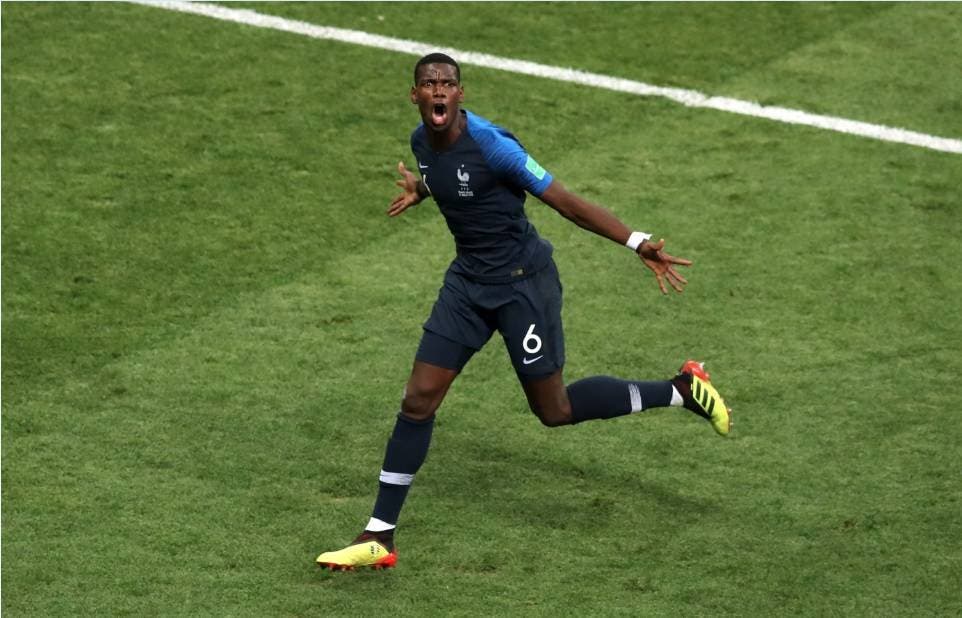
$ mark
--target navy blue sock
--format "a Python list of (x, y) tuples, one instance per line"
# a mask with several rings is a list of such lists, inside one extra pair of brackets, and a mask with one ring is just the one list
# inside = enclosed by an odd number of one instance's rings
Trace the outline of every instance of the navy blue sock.
[(434, 416), (424, 422), (410, 419), (399, 412), (392, 436), (388, 442), (379, 480), (379, 491), (374, 507), (372, 517), (386, 524), (395, 525), (413, 479), (426, 457), (430, 443), (434, 422)]
[(672, 393), (672, 383), (668, 381), (628, 381), (606, 376), (595, 376), (576, 381), (568, 386), (567, 390), (572, 412), (572, 424), (594, 419), (607, 419), (657, 407), (666, 407), (670, 405)]

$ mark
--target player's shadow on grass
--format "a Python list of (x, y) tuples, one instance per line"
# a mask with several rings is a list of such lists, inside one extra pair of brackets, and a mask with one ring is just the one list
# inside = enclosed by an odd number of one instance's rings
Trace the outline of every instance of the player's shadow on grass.
[[(589, 462), (575, 462), (564, 451), (534, 450), (503, 443), (511, 440), (505, 436), (474, 441), (461, 435), (446, 435), (444, 439), (443, 454), (436, 452), (423, 471), (434, 476), (431, 469), (444, 468), (444, 473), (421, 485), (420, 490), (436, 494), (437, 498), (462, 502), (465, 509), (474, 509), (486, 516), (534, 527), (593, 529), (601, 526), (630, 527), (641, 522), (667, 521), (676, 526), (696, 523), (719, 510), (719, 504), (711, 500), (683, 495), (674, 489), (645, 479), (645, 469), (653, 460), (639, 451), (637, 468), (616, 470), (606, 467), (603, 455)], [(586, 436), (566, 435), (558, 439), (586, 441)]]

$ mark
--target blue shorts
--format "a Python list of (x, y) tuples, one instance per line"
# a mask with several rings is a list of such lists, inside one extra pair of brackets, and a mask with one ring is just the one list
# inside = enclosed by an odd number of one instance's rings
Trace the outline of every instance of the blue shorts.
[(446, 368), (460, 371), (475, 352), (483, 347), (495, 330), (500, 332), (517, 375), (523, 381), (535, 380), (553, 374), (564, 365), (564, 339), (561, 315), (562, 303), (562, 288), (557, 269), (553, 261), (533, 275), (517, 281), (501, 284), (482, 284), (448, 271), (430, 316), (424, 326), (424, 333), (415, 360)]

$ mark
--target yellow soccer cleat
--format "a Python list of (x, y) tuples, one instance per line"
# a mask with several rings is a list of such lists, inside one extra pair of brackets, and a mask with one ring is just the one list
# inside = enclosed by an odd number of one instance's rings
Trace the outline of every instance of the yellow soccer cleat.
[(731, 409), (726, 404), (718, 392), (710, 382), (709, 374), (705, 372), (703, 364), (689, 359), (684, 363), (673, 382), (678, 389), (684, 400), (684, 404), (686, 408), (709, 421), (716, 432), (724, 437), (729, 435), (733, 425)]
[(365, 567), (376, 569), (394, 568), (397, 560), (397, 550), (393, 547), (389, 547), (369, 534), (362, 534), (349, 546), (338, 551), (325, 552), (319, 555), (315, 562), (322, 568), (327, 568), (333, 571), (346, 570), (352, 570)]

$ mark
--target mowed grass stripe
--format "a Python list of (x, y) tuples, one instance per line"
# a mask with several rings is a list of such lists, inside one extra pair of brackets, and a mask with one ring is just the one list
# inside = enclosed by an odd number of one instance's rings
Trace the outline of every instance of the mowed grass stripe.
[(909, 126), (928, 133), (962, 136), (962, 81), (944, 77), (962, 72), (962, 28), (962, 3), (930, 4), (893, 3), (876, 7), (884, 9), (846, 24), (816, 40), (791, 50), (763, 64), (743, 72), (718, 87), (740, 98), (750, 97), (765, 104), (779, 104), (824, 114), (843, 108), (850, 117), (866, 118), (891, 126)]
[(456, 57), (459, 62), (522, 74), (644, 96), (658, 96), (692, 107), (700, 107), (792, 124), (802, 125), (885, 141), (921, 147), (938, 151), (962, 154), (962, 140), (935, 136), (900, 128), (896, 128), (775, 106), (764, 106), (754, 102), (709, 95), (693, 90), (660, 86), (567, 68), (558, 67), (425, 43), (375, 35), (365, 32), (323, 26), (290, 20), (243, 9), (232, 9), (206, 3), (142, 0), (139, 4), (210, 17), (252, 26), (275, 29), (317, 38), (373, 47), (415, 55), (423, 55), (431, 51), (440, 51)]
[[(438, 284), (425, 278), (419, 288), (392, 275), (391, 249), (384, 244), (376, 255), (348, 252), (325, 272), (303, 272), (300, 280), (236, 299), (212, 314), (181, 327), (180, 335), (113, 361), (94, 374), (69, 378), (56, 391), (38, 392), (16, 409), (5, 409), (5, 462), (4, 505), (5, 604), (47, 615), (78, 611), (223, 612), (265, 603), (265, 612), (277, 607), (275, 597), (246, 598), (280, 572), (294, 571), (295, 592), (289, 578), (278, 586), (305, 602), (313, 596), (305, 586), (319, 538), (336, 538), (338, 530), (315, 531), (318, 524), (342, 528), (369, 506), (384, 439), (424, 317), (412, 307), (426, 303)], [(448, 256), (420, 255), (424, 268), (441, 271)], [(386, 321), (383, 308), (403, 304), (404, 313)], [(410, 243), (419, 235), (408, 225), (400, 240)], [(26, 478), (46, 478), (43, 484), (24, 483)]]
[[(62, 371), (88, 375), (115, 358), (162, 340), (238, 295), (285, 282), (302, 270), (324, 265), (335, 255), (387, 239), (395, 228), (383, 215), (397, 158), (406, 148), (406, 132), (389, 130), (408, 118), (392, 90), (365, 89), (385, 130), (371, 132), (368, 118), (352, 107), (311, 103), (325, 98), (339, 77), (316, 74), (309, 68), (330, 46), (267, 31), (257, 32), (267, 55), (249, 52), (250, 32), (199, 19), (191, 28), (170, 28), (162, 39), (150, 37), (155, 23), (171, 24), (173, 15), (152, 11), (157, 21), (135, 19), (139, 6), (107, 5), (17, 5), (5, 7), (5, 31), (16, 33), (18, 45), (4, 45), (10, 65), (4, 72), (4, 276), (4, 352), (4, 378), (21, 379), (21, 387), (6, 391), (4, 404), (21, 401), (39, 389), (59, 386)], [(64, 44), (35, 54), (37, 41), (56, 36)], [(111, 39), (104, 34), (105, 24), (114, 24), (126, 34)], [(33, 10), (34, 20), (17, 17)], [(341, 48), (348, 63), (352, 51)]]

